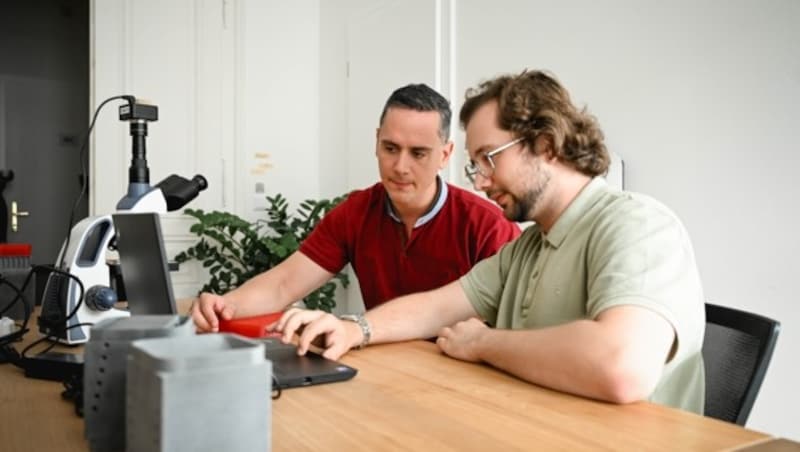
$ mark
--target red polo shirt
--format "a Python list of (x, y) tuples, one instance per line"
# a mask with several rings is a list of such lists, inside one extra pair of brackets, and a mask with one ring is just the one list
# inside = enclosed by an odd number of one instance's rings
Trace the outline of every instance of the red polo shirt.
[(497, 252), (503, 245), (519, 236), (520, 230), (516, 224), (505, 219), (500, 209), (489, 201), (470, 192), (448, 184), (441, 184), (434, 207), (418, 221), (409, 238), (405, 240), (404, 226), (393, 213), (390, 201), (382, 184), (378, 183), (367, 189), (352, 192), (347, 199), (326, 215), (302, 244), (299, 251), (330, 272), (338, 273), (350, 262), (358, 279), (363, 299), (367, 309), (402, 295), (437, 288), (453, 281), (467, 272), (475, 263)]

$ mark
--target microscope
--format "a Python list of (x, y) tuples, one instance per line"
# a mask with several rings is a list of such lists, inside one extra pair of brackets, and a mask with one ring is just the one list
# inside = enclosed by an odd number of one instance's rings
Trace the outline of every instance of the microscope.
[[(56, 271), (49, 274), (43, 293), (41, 313), (38, 322), (40, 332), (67, 344), (78, 344), (87, 342), (91, 325), (104, 319), (128, 316), (128, 311), (115, 308), (116, 296), (111, 287), (111, 276), (106, 260), (106, 251), (113, 247), (115, 232), (111, 214), (87, 217), (73, 226), (66, 242), (59, 253), (56, 264)], [(201, 175), (196, 175), (190, 180), (174, 174), (169, 176), (154, 186), (149, 183), (150, 178), (146, 158), (146, 140), (149, 122), (158, 120), (158, 107), (140, 102), (134, 96), (122, 96), (128, 102), (119, 107), (119, 120), (130, 122), (130, 135), (132, 139), (132, 158), (128, 173), (129, 179), (127, 194), (115, 205), (118, 212), (148, 212), (163, 213), (179, 209), (192, 200), (203, 190), (207, 188), (207, 180)]]

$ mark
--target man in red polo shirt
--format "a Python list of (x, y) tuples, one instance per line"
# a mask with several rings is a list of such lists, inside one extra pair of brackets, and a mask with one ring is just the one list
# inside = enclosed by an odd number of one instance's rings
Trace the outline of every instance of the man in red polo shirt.
[(484, 198), (444, 182), (437, 173), (446, 166), (453, 151), (453, 142), (449, 140), (451, 112), (448, 101), (434, 90), (423, 84), (404, 86), (393, 93), (384, 105), (376, 135), (376, 153), (381, 181), (370, 187), (352, 192), (346, 200), (326, 215), (296, 252), (279, 265), (255, 277), (240, 287), (222, 296), (204, 293), (192, 309), (193, 318), (200, 332), (218, 331), (219, 316), (227, 320), (281, 310), (319, 287), (350, 263), (355, 271), (367, 310), (399, 296), (435, 288), (455, 280), (467, 272), (477, 262), (496, 253), (505, 243), (514, 239), (520, 234), (519, 226), (505, 219), (501, 210)]

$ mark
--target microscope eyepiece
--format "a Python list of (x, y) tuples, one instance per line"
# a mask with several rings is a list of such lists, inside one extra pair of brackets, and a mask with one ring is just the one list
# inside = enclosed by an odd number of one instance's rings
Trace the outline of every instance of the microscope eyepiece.
[(207, 180), (201, 175), (195, 175), (190, 181), (180, 176), (174, 174), (167, 177), (155, 186), (161, 189), (167, 204), (167, 211), (173, 211), (179, 209), (195, 198), (201, 191), (205, 190), (208, 186)]
[(209, 186), (205, 177), (199, 174), (196, 174), (192, 179), (196, 184), (198, 188), (198, 191), (203, 191)]

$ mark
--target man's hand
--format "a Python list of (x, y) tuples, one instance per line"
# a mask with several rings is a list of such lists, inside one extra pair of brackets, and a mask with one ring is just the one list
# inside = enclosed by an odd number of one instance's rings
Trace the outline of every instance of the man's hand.
[(233, 304), (226, 301), (224, 297), (215, 294), (207, 293), (202, 293), (199, 298), (193, 304), (191, 311), (191, 315), (199, 333), (218, 332), (219, 328), (219, 317), (228, 320), (233, 318), (236, 308)]
[(301, 356), (306, 353), (313, 341), (317, 346), (316, 338), (324, 336), (324, 341), (319, 346), (324, 349), (322, 356), (328, 359), (337, 360), (354, 346), (360, 344), (362, 339), (362, 334), (358, 325), (352, 322), (343, 321), (328, 313), (317, 310), (308, 310), (293, 308), (286, 311), (278, 322), (268, 328), (268, 330), (281, 333), (281, 340), (285, 343), (291, 342), (295, 333), (299, 334), (298, 347), (298, 352)]
[(484, 323), (476, 318), (472, 318), (465, 321), (460, 322), (451, 327), (444, 327), (438, 334), (437, 344), (444, 353), (454, 358), (466, 361), (475, 362), (483, 361), (478, 352), (478, 347), (483, 335), (490, 330)]

